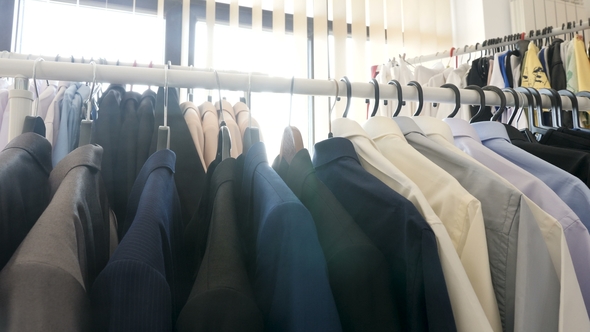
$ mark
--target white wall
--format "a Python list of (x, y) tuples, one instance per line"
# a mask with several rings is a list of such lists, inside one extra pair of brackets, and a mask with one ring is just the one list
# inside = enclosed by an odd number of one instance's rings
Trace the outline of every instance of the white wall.
[(512, 33), (510, 0), (451, 0), (452, 11), (454, 46), (459, 47), (466, 45), (473, 45), (488, 39), (507, 35)]

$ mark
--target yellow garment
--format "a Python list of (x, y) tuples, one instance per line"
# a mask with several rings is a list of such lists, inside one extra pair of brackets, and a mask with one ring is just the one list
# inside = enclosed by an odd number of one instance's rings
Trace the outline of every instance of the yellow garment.
[(537, 47), (534, 43), (529, 43), (528, 49), (525, 58), (524, 66), (522, 71), (522, 75), (521, 86), (526, 87), (530, 87), (538, 89), (543, 88), (551, 88), (550, 84), (544, 71), (541, 63), (537, 55), (539, 53), (539, 49)]
[(578, 87), (579, 91), (590, 91), (590, 63), (586, 54), (584, 47), (584, 43), (581, 39), (577, 38), (573, 41), (575, 58), (577, 69)]

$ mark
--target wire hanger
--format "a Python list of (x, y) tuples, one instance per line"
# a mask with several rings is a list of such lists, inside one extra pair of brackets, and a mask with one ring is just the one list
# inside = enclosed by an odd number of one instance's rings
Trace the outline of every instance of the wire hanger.
[(396, 87), (397, 93), (396, 92), (397, 98), (397, 104), (396, 109), (393, 115), (393, 117), (397, 117), (400, 112), (403, 105), (403, 91), (400, 82), (396, 80), (391, 80), (387, 83), (390, 85), (394, 85)]
[(496, 121), (502, 114), (505, 111), (506, 107), (506, 97), (503, 91), (497, 87), (495, 86), (490, 85), (483, 87), (484, 92), (485, 91), (491, 91), (497, 94), (500, 99), (500, 105), (496, 112), (490, 117), (490, 121)]
[(352, 88), (351, 83), (348, 77), (347, 76), (343, 76), (345, 77), (341, 78), (341, 81), (345, 82), (346, 88), (347, 100), (345, 110), (343, 114), (343, 117), (346, 118), (348, 114), (350, 108), (352, 93)]
[(231, 154), (231, 137), (229, 129), (226, 124), (224, 120), (223, 107), (223, 101), (221, 93), (221, 87), (218, 73), (216, 70), (214, 71), (216, 79), (219, 97), (219, 118), (220, 122), (219, 124), (220, 128), (218, 137), (218, 141), (217, 154), (216, 159), (224, 160), (230, 158)]
[(460, 92), (458, 88), (453, 84), (449, 83), (441, 85), (441, 88), (447, 88), (451, 89), (454, 93), (455, 97), (455, 107), (451, 114), (448, 115), (448, 118), (453, 118), (459, 111), (461, 107), (461, 101)]
[(164, 87), (164, 113), (163, 126), (159, 126), (158, 130), (157, 143), (157, 149), (158, 151), (166, 149), (170, 149), (170, 129), (168, 126), (168, 92), (169, 87), (168, 75), (168, 71), (170, 67), (171, 62), (169, 61), (164, 67), (165, 82)]
[(97, 64), (93, 61), (89, 62), (93, 67), (93, 75), (91, 89), (90, 93), (87, 99), (84, 103), (83, 108), (84, 113), (86, 117), (81, 121), (80, 128), (80, 135), (78, 145), (79, 147), (91, 143), (91, 136), (92, 122), (91, 118), (92, 102), (93, 95), (95, 90), (96, 82), (96, 70)]
[(476, 85), (470, 85), (465, 88), (466, 89), (470, 90), (474, 90), (478, 93), (480, 97), (480, 101), (479, 108), (475, 115), (471, 118), (469, 122), (472, 123), (483, 120), (482, 118), (486, 103), (485, 100), (485, 94), (481, 87), (480, 87)]
[(416, 81), (411, 81), (406, 85), (416, 87), (418, 94), (418, 106), (413, 116), (419, 116), (422, 110), (424, 102), (424, 98), (422, 86)]
[(331, 116), (334, 109), (337, 103), (340, 99), (339, 94), (339, 85), (337, 80), (333, 79), (331, 79), (335, 84), (336, 89), (336, 93), (334, 102), (331, 106), (329, 110), (329, 117), (328, 121), (329, 131), (328, 138), (332, 138), (333, 137), (332, 128), (331, 122), (332, 120)]
[(251, 83), (252, 73), (249, 73), (248, 78), (248, 87), (245, 98), (246, 105), (248, 109), (249, 122), (248, 126), (245, 130), (243, 136), (243, 154), (246, 154), (250, 147), (259, 142), (260, 142), (260, 137), (259, 128), (252, 127), (251, 91)]
[(378, 81), (374, 78), (372, 78), (370, 82), (373, 85), (374, 89), (375, 97), (375, 101), (372, 113), (371, 112), (371, 117), (374, 117), (378, 111), (380, 98), (379, 94), (380, 94)]
[[(520, 105), (520, 101), (518, 93), (513, 89), (508, 87), (501, 90), (504, 92), (507, 92), (511, 94), (512, 94), (514, 102), (514, 110), (512, 114), (508, 123), (509, 124), (511, 124), (513, 120), (517, 113), (521, 112)], [(507, 109), (506, 110), (497, 112), (492, 118), (491, 121), (496, 121), (500, 120), (501, 122), (501, 117), (504, 111), (505, 113)]]
[(46, 128), (43, 119), (37, 116), (38, 115), (39, 99), (39, 92), (37, 82), (37, 65), (45, 59), (41, 58), (37, 58), (34, 63), (33, 69), (33, 73), (32, 78), (35, 91), (34, 90), (36, 106), (28, 111), (32, 113), (32, 115), (28, 114), (24, 116), (23, 123), (22, 133), (29, 132), (33, 132), (37, 134), (45, 137), (46, 132)]
[(290, 104), (288, 124), (283, 133), (280, 150), (280, 156), (286, 160), (289, 165), (297, 152), (304, 148), (303, 143), (301, 132), (295, 126), (291, 126), (292, 103), (293, 97), (295, 77), (293, 76), (291, 80), (290, 95)]

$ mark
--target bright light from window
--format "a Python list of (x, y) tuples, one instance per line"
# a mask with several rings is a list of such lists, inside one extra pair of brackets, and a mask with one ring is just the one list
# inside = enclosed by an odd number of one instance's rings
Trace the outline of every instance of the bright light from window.
[(131, 62), (135, 60), (139, 63), (163, 63), (164, 51), (164, 21), (154, 15), (136, 14), (127, 12), (75, 5), (34, 0), (25, 0), (22, 30), (19, 47), (19, 53), (38, 55), (68, 57), (72, 56), (90, 59), (106, 58), (110, 62)]
[[(214, 26), (213, 59), (212, 68), (219, 70), (227, 70), (243, 72), (251, 72), (278, 77), (305, 77), (294, 72), (296, 62), (303, 59), (295, 59), (295, 40), (292, 35), (286, 35), (281, 38), (270, 32), (255, 32), (250, 29), (236, 28), (218, 24)], [(251, 104), (252, 114), (258, 122), (263, 135), (268, 157), (270, 163), (279, 152), (283, 130), (289, 123), (290, 98), (289, 94), (264, 93), (252, 93), (252, 99)], [(301, 131), (306, 149), (309, 145), (308, 138), (309, 127), (308, 118), (308, 96), (293, 95), (292, 113), (290, 123)], [(207, 68), (207, 49), (202, 48), (198, 45), (207, 45), (207, 26), (203, 21), (196, 24), (196, 37), (195, 68)], [(198, 105), (207, 99), (207, 95), (211, 94), (214, 103), (218, 98), (218, 91), (195, 91), (194, 101)], [(227, 91), (222, 91), (222, 96), (233, 105), (243, 96), (245, 92)]]

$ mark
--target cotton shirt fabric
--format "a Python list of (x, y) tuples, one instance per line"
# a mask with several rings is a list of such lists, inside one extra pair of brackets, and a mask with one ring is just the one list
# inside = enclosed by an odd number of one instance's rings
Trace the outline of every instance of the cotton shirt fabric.
[[(433, 229), (440, 243), (440, 256), (453, 310), (459, 331), (490, 330), (491, 324), (480, 303), (468, 276), (470, 275), (473, 283), (478, 290), (484, 289), (491, 293), (491, 284), (487, 284), (488, 280), (478, 280), (479, 272), (471, 275), (465, 268), (460, 262), (457, 252), (452, 244), (453, 242), (440, 219), (432, 209), (427, 200), (417, 186), (411, 180), (388, 161), (358, 123), (346, 118), (338, 118), (332, 122), (332, 130), (335, 137), (342, 137), (350, 139), (354, 145), (360, 161), (364, 168), (370, 173), (386, 184), (391, 188), (413, 203)], [(496, 317), (493, 325), (497, 326), (497, 314), (492, 312), (489, 317)], [(481, 302), (489, 303), (489, 298), (484, 297)], [(455, 243), (462, 243), (463, 241), (455, 239)], [(483, 232), (483, 229), (476, 229), (476, 232)], [(439, 230), (434, 228), (442, 226)], [(450, 239), (451, 243), (446, 242)]]
[[(453, 139), (451, 131), (447, 124), (437, 119), (425, 117), (407, 118), (394, 118), (411, 145), (422, 154), (457, 179), (461, 185), (480, 201), (484, 218), (492, 277), (503, 325), (504, 331), (554, 331), (558, 329), (559, 313), (559, 280), (535, 217), (522, 194), (517, 189), (506, 184), (504, 180), (447, 141)], [(544, 289), (543, 294), (539, 293), (538, 289)]]
[(69, 82), (60, 82), (55, 96), (49, 106), (45, 117), (46, 137), (54, 148), (57, 139), (61, 117), (61, 105), (65, 92), (70, 84)]
[(40, 117), (44, 120), (47, 114), (49, 107), (56, 95), (58, 88), (55, 82), (51, 82), (49, 85), (44, 88), (42, 92), (39, 93), (39, 97), (33, 101), (33, 111), (36, 111), (36, 115)]
[(587, 308), (590, 307), (590, 236), (586, 225), (590, 225), (590, 189), (578, 179), (570, 174), (542, 160), (511, 144), (507, 133), (503, 125), (497, 122), (482, 122), (473, 125), (484, 145), (506, 159), (534, 175), (550, 187), (581, 219), (573, 219), (568, 223), (562, 220), (562, 224), (576, 273)]
[[(539, 225), (544, 232), (547, 245), (552, 256), (553, 263), (561, 278), (560, 327), (574, 326), (590, 328), (590, 323), (577, 279), (573, 267), (572, 259), (564, 235), (563, 224), (566, 228), (580, 220), (571, 209), (546, 185), (534, 176), (508, 161), (482, 145), (476, 132), (467, 122), (459, 119), (445, 119), (446, 123), (450, 126), (454, 136), (455, 145), (469, 154), (513, 184), (537, 205), (554, 218), (537, 218)], [(585, 313), (578, 316), (570, 316), (581, 309)], [(575, 305), (575, 309), (570, 306)]]
[(90, 93), (90, 89), (88, 86), (77, 83), (69, 86), (65, 92), (64, 97), (62, 101), (61, 114), (58, 136), (53, 151), (53, 164), (54, 166), (78, 145), (80, 126), (82, 115), (81, 113), (83, 101), (87, 99)]
[[(336, 137), (315, 144), (314, 164), (318, 178), (328, 187), (365, 233), (385, 256), (390, 269), (392, 297), (395, 305), (396, 330), (405, 331), (455, 331), (455, 321), (440, 260), (445, 260), (443, 252), (440, 259), (437, 250), (436, 228), (444, 230), (443, 225), (435, 225), (431, 228), (410, 201), (404, 198), (375, 177), (363, 169), (352, 143), (347, 139)], [(452, 247), (447, 237), (446, 243)], [(465, 276), (464, 281), (468, 282)]]

